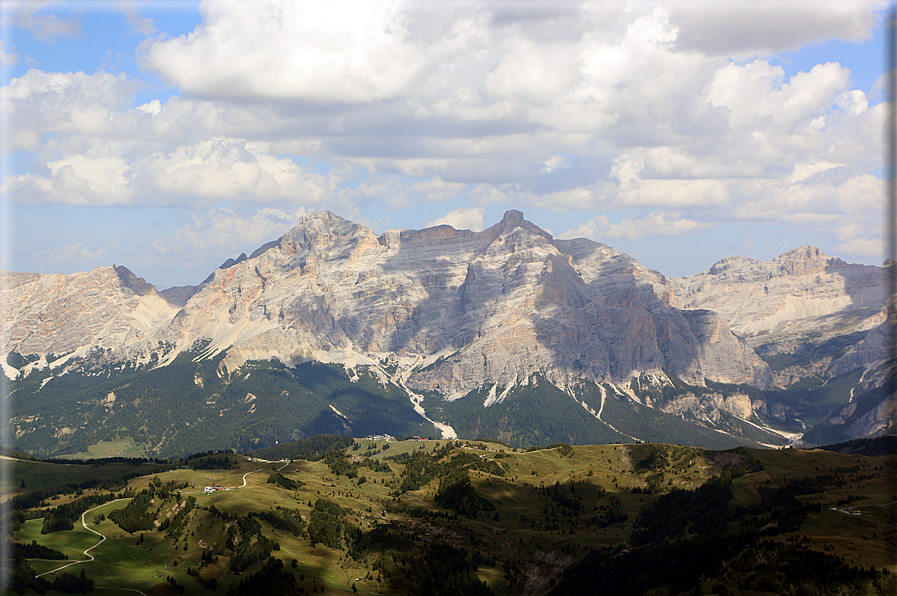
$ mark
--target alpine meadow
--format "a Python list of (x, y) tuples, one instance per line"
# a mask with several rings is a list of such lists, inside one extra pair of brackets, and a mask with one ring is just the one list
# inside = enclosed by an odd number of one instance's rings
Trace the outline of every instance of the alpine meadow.
[(401, 596), (892, 596), (897, 593), (897, 11), (887, 0), (262, 0), (5, 0), (0, 3), (0, 595), (104, 594), (109, 596), (362, 594)]

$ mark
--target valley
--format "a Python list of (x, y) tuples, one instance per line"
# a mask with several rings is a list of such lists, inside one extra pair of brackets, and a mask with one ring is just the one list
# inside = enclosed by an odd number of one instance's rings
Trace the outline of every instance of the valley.
[[(656, 593), (731, 594), (800, 593), (825, 588), (825, 593), (892, 593), (897, 577), (897, 521), (893, 446), (882, 439), (860, 442), (866, 453), (819, 450), (738, 448), (720, 451), (666, 444), (554, 445), (522, 449), (486, 440), (350, 439), (330, 434), (243, 454), (215, 451), (178, 461), (96, 460), (82, 464), (16, 460), (17, 487), (12, 502), (17, 550), (17, 582), (52, 581), (68, 573), (97, 587), (136, 590), (146, 594), (191, 593), (274, 593), (491, 594)], [(57, 551), (69, 560), (45, 560)], [(601, 570), (602, 582), (594, 583), (595, 569)]]

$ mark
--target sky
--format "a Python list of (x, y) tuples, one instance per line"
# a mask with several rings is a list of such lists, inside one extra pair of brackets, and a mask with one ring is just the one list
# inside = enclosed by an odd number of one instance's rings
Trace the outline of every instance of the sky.
[(442, 223), (477, 231), (487, 228), (511, 208), (558, 238), (586, 237), (621, 250), (668, 277), (697, 273), (733, 254), (766, 260), (807, 243), (852, 263), (882, 264), (883, 26), (886, 4), (878, 0), (637, 0), (551, 1), (125, 0), (80, 2), (3, 0), (0, 4), (2, 269), (44, 273), (70, 273), (121, 264), (160, 288), (200, 283), (220, 263), (281, 236), (306, 214), (326, 209), (381, 233), (389, 229), (418, 229)]

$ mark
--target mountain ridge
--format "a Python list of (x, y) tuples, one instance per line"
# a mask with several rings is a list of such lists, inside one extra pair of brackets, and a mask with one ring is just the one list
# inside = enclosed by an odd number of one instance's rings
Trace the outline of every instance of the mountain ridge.
[[(226, 261), (201, 284), (159, 291), (121, 265), (68, 276), (2, 273), (8, 309), (3, 322), (12, 331), (6, 339), (4, 371), (21, 395), (33, 374), (44, 375), (32, 396), (64, 373), (126, 365), (161, 370), (187, 355), (196, 363), (215, 357), (217, 376), (229, 383), (254, 363), (277, 362), (287, 372), (304, 362), (338, 364), (351, 379), (361, 368), (406, 392), (409, 404), (424, 420), (451, 434), (451, 420), (429, 419), (428, 410), (449, 412), (438, 402), (486, 392), (478, 408), (499, 407), (507, 395), (540, 395), (534, 375), (567, 393), (596, 424), (617, 430), (604, 408), (609, 395), (664, 412), (703, 425), (724, 424), (725, 432), (749, 432), (740, 420), (766, 429), (768, 398), (747, 395), (753, 390), (771, 390), (777, 375), (748, 342), (729, 331), (741, 315), (757, 317), (747, 306), (728, 312), (734, 284), (755, 284), (759, 274), (775, 297), (813, 285), (805, 279), (831, 268), (847, 271), (865, 298), (880, 271), (859, 269), (808, 245), (783, 254), (774, 266), (736, 256), (721, 260), (708, 271), (691, 278), (667, 278), (613, 248), (587, 239), (557, 240), (513, 209), (494, 225), (478, 233), (442, 225), (420, 230), (390, 230), (381, 234), (329, 212), (309, 214), (277, 240)], [(658, 400), (648, 390), (679, 391), (679, 398)], [(577, 392), (583, 383), (603, 389), (587, 399)], [(737, 263), (748, 263), (750, 275), (729, 276)], [(28, 432), (24, 416), (12, 422), (16, 433)], [(844, 299), (829, 294), (826, 315)], [(780, 424), (797, 410), (782, 406)], [(244, 401), (251, 403), (258, 392), (250, 390)], [(792, 431), (764, 431), (789, 437)], [(859, 308), (872, 308), (866, 298)]]

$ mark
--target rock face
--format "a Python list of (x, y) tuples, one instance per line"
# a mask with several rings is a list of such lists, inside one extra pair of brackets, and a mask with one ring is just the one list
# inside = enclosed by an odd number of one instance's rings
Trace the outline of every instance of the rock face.
[(478, 234), (443, 226), (417, 231), (389, 231), (378, 237), (367, 228), (325, 212), (306, 216), (292, 231), (252, 255), (229, 260), (184, 300), (184, 291), (166, 297), (122, 267), (69, 276), (6, 274), (11, 333), (5, 351), (63, 354), (94, 347), (143, 354), (159, 343), (176, 347), (163, 357), (163, 364), (201, 339), (209, 339), (208, 354), (229, 350), (224, 365), (233, 371), (247, 360), (276, 358), (288, 364), (310, 360), (329, 362), (398, 360), (402, 380), (411, 388), (433, 390), (454, 398), (489, 383), (514, 386), (538, 371), (558, 386), (580, 378), (620, 382), (643, 373), (667, 370), (690, 383), (703, 384), (704, 379), (766, 387), (772, 382), (768, 367), (709, 310), (685, 311), (665, 305), (653, 292), (661, 278), (618, 251), (587, 240), (559, 241), (523, 218), (519, 211), (508, 211), (500, 223)]
[(670, 304), (683, 309), (705, 308), (716, 311), (733, 331), (746, 336), (804, 330), (817, 330), (849, 320), (868, 329), (883, 321), (879, 313), (884, 295), (884, 269), (880, 267), (849, 264), (835, 257), (830, 257), (814, 246), (806, 245), (783, 254), (768, 262), (735, 256), (720, 260), (707, 271), (692, 276), (670, 279), (667, 284)]
[(155, 343), (154, 338), (161, 334), (179, 308), (123, 266), (100, 267), (91, 272), (68, 275), (49, 275), (0, 272), (0, 287), (4, 288), (2, 300), (6, 307), (0, 313), (4, 327), (7, 331), (5, 352), (15, 351), (21, 354), (59, 355), (85, 352), (93, 347), (120, 349), (125, 347), (145, 354)]
[[(425, 420), (451, 437), (451, 415), (478, 429), (483, 409), (495, 409), (481, 422), (500, 434), (514, 425), (533, 424), (537, 403), (551, 391), (557, 408), (576, 406), (564, 431), (580, 437), (649, 438), (660, 428), (673, 443), (690, 434), (691, 423), (701, 425), (704, 439), (751, 435), (759, 442), (799, 436), (791, 419), (827, 414), (762, 393), (778, 380), (856, 374), (859, 404), (830, 417), (839, 429), (877, 428), (893, 419), (893, 410), (876, 402), (875, 391), (887, 376), (879, 352), (885, 331), (870, 332), (885, 318), (876, 300), (884, 275), (880, 268), (850, 265), (805, 246), (767, 263), (731, 256), (696, 277), (667, 279), (613, 248), (584, 239), (558, 240), (510, 210), (499, 223), (479, 233), (442, 226), (419, 230), (390, 230), (379, 236), (365, 227), (326, 212), (309, 215), (279, 239), (225, 262), (199, 285), (159, 291), (123, 267), (107, 267), (70, 276), (0, 272), (5, 330), (3, 370), (21, 396), (51, 395), (61, 405), (70, 391), (81, 391), (70, 413), (55, 417), (36, 400), (13, 423), (15, 435), (40, 443), (35, 424), (50, 430), (66, 427), (83, 442), (99, 424), (129, 425), (126, 416), (140, 415), (139, 404), (162, 389), (169, 400), (192, 391), (196, 410), (189, 431), (159, 424), (156, 431), (135, 429), (160, 446), (190, 432), (198, 438), (221, 416), (267, 416), (268, 440), (284, 440), (282, 433), (331, 432), (351, 407), (352, 422), (382, 420), (363, 406), (377, 394), (393, 415), (427, 416), (423, 404), (447, 418), (443, 421)], [(363, 381), (336, 405), (337, 374), (313, 363), (339, 364), (344, 383)], [(771, 362), (782, 353), (797, 354), (809, 346), (809, 356), (771, 368), (755, 349)], [(277, 418), (283, 407), (305, 422), (302, 431)], [(252, 366), (279, 360), (280, 372), (256, 373)], [(852, 393), (826, 398), (840, 407), (851, 404)], [(94, 390), (91, 379), (101, 373), (112, 381)], [(527, 404), (502, 403), (514, 396), (536, 396)], [(844, 344), (835, 323), (854, 332)], [(534, 433), (552, 442), (573, 437)], [(67, 423), (65, 416), (82, 416), (79, 425)], [(833, 349), (817, 337), (841, 342)], [(790, 431), (767, 428), (775, 420)], [(415, 427), (406, 417), (402, 432)], [(309, 399), (317, 410), (309, 419)]]
[[(861, 370), (860, 378), (851, 389), (847, 403), (823, 422), (820, 427), (842, 428), (842, 434), (818, 435), (822, 441), (882, 432), (895, 423), (894, 395), (888, 395), (888, 379), (894, 376), (893, 355), (889, 355), (894, 317), (893, 300), (889, 310), (883, 307), (888, 268), (851, 264), (827, 255), (815, 247), (806, 245), (766, 262), (735, 256), (720, 260), (709, 270), (693, 276), (662, 281), (657, 290), (673, 305), (683, 309), (708, 308), (718, 313), (723, 321), (769, 361), (783, 363), (773, 367), (773, 385), (783, 388), (798, 384), (826, 383)], [(794, 414), (787, 408), (783, 408), (780, 418)]]

